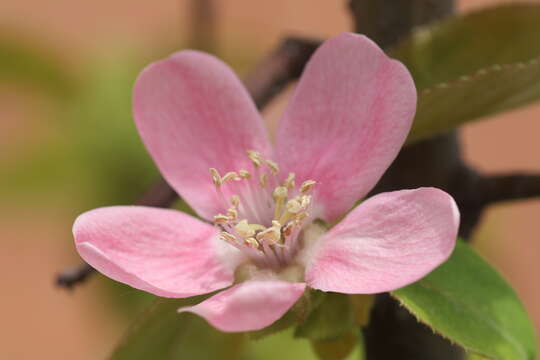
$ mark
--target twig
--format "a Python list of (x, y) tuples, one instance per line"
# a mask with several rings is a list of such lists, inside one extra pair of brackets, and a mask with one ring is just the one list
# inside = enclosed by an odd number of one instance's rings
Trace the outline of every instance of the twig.
[[(258, 108), (261, 109), (269, 103), (273, 97), (289, 83), (299, 77), (305, 64), (318, 46), (320, 42), (312, 40), (297, 38), (287, 38), (266, 58), (261, 61), (244, 81), (246, 87), (253, 98)], [(178, 197), (176, 193), (162, 178), (135, 203), (139, 205), (168, 208)], [(89, 265), (84, 263), (76, 267), (62, 271), (56, 278), (56, 284), (60, 287), (71, 289), (78, 284), (83, 283), (95, 270)]]
[(82, 283), (96, 270), (89, 265), (90, 264), (84, 263), (76, 267), (63, 270), (60, 274), (58, 274), (55, 281), (57, 286), (68, 289), (68, 290), (72, 290), (75, 285)]
[(485, 176), (480, 179), (477, 190), (481, 201), (485, 207), (499, 202), (527, 199), (536, 197), (540, 197), (540, 174), (526, 173), (520, 174), (502, 174)]
[(249, 92), (252, 96), (258, 108), (262, 108), (292, 81), (300, 77), (305, 65), (311, 56), (318, 47), (321, 42), (316, 40), (291, 37), (284, 39), (278, 47), (267, 57), (258, 63), (245, 79), (244, 83)]

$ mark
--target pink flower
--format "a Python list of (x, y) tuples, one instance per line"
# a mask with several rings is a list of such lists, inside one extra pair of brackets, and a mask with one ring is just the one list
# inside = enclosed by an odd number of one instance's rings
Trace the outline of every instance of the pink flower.
[(182, 51), (147, 67), (138, 78), (134, 91), (134, 114), (141, 137), (164, 177), (201, 217), (214, 223), (210, 224), (174, 210), (132, 206), (100, 208), (81, 215), (73, 225), (77, 250), (88, 263), (111, 278), (163, 297), (188, 297), (227, 288), (197, 305), (179, 310), (196, 313), (222, 331), (244, 331), (261, 329), (275, 322), (291, 308), (307, 288), (351, 294), (368, 294), (390, 291), (418, 280), (447, 259), (454, 248), (459, 219), (458, 210), (451, 196), (438, 189), (424, 188), (379, 194), (361, 203), (328, 231), (316, 218), (330, 224), (338, 220), (370, 191), (396, 156), (409, 131), (416, 107), (416, 91), (410, 74), (402, 64), (389, 58), (367, 37), (346, 33), (330, 39), (319, 48), (307, 66), (280, 124), (275, 148), (271, 145), (259, 114), (241, 82), (225, 64), (212, 56), (194, 51)]

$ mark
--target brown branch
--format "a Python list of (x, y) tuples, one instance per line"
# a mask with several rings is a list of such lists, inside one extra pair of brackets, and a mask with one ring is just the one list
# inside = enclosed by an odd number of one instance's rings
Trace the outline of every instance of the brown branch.
[(540, 197), (540, 174), (525, 173), (519, 174), (502, 174), (486, 176), (482, 177), (479, 182), (477, 188), (479, 200), (485, 207), (499, 202), (508, 201), (528, 199), (536, 197)]
[(252, 96), (258, 108), (262, 108), (292, 81), (299, 78), (305, 65), (311, 56), (320, 44), (321, 41), (291, 37), (283, 40), (279, 46), (267, 57), (258, 63), (245, 79), (244, 83), (249, 92)]
[(191, 0), (189, 4), (190, 10), (190, 22), (188, 47), (194, 49), (215, 53), (217, 48), (216, 4), (215, 0)]
[(71, 290), (76, 285), (84, 282), (91, 274), (95, 272), (95, 269), (88, 264), (84, 263), (79, 266), (63, 270), (62, 272), (57, 275), (55, 282), (57, 286)]
[[(290, 82), (299, 77), (306, 63), (321, 42), (298, 38), (286, 38), (270, 55), (255, 66), (253, 71), (247, 76), (244, 82), (247, 89), (259, 109), (264, 107)], [(179, 197), (176, 193), (162, 178), (135, 203), (139, 205), (167, 208)], [(63, 271), (55, 277), (57, 286), (69, 289), (85, 281), (95, 270), (89, 265), (85, 263)]]

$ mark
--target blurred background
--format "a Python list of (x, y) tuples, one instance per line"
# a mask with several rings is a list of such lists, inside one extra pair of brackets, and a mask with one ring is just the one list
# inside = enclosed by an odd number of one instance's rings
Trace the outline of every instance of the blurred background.
[[(144, 65), (198, 41), (193, 31), (191, 2), (187, 0), (162, 0), (158, 2), (131, 0), (73, 2), (65, 0), (33, 1), (2, 0), (0, 4), (0, 281), (2, 288), (0, 298), (0, 359), (61, 359), (100, 359), (106, 357), (138, 310), (152, 299), (97, 275), (71, 293), (54, 287), (54, 276), (61, 269), (79, 264), (80, 260), (72, 245), (71, 226), (74, 218), (83, 211), (99, 206), (132, 203), (158, 176), (138, 138), (131, 120), (130, 98), (133, 81)], [(313, 0), (235, 1), (215, 1), (215, 51), (242, 75), (285, 36), (292, 34), (324, 38), (350, 29), (350, 23), (344, 1)], [(540, 252), (540, 201), (529, 201), (490, 208), (477, 232), (475, 245), (503, 274), (515, 288), (540, 331), (540, 263), (536, 257)], [(483, 171), (540, 170), (540, 144), (536, 141), (540, 127), (540, 108), (538, 104), (464, 127), (462, 131), (466, 159)], [(486, 0), (460, 0), (458, 11), (465, 12), (504, 1)], [(270, 124), (274, 123), (283, 106), (283, 95), (264, 112)]]

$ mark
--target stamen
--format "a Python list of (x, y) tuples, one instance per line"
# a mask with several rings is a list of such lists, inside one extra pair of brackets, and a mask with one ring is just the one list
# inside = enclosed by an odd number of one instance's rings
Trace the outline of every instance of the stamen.
[(221, 186), (223, 182), (221, 177), (218, 171), (214, 168), (210, 168), (209, 171), (212, 177), (212, 180), (214, 184), (216, 187), (220, 187)]
[(312, 199), (311, 192), (316, 184), (315, 180), (305, 180), (299, 188), (295, 188), (295, 174), (290, 172), (281, 185), (277, 176), (280, 170), (276, 162), (266, 159), (258, 152), (251, 150), (246, 153), (254, 166), (252, 170), (241, 169), (237, 171), (229, 171), (222, 177), (216, 168), (209, 169), (213, 182), (225, 213), (219, 213), (213, 217), (214, 222), (221, 230), (219, 238), (245, 253), (252, 261), (262, 267), (279, 268), (291, 262), (297, 251), (301, 239), (297, 239), (303, 230), (303, 221), (310, 217), (309, 211)]
[(221, 231), (220, 236), (221, 239), (231, 243), (235, 243), (237, 242), (237, 238), (233, 235), (227, 232), (222, 232)]
[(219, 215), (214, 216), (214, 222), (218, 224), (223, 224), (228, 222), (230, 217), (222, 214), (217, 214)]
[(295, 185), (295, 174), (290, 172), (284, 183), (284, 186), (288, 188), (290, 190), (294, 189)]
[(259, 179), (259, 183), (262, 188), (265, 188), (268, 182), (268, 178), (267, 174), (263, 173), (265, 174), (261, 174)]
[(303, 182), (300, 188), (300, 192), (303, 194), (306, 194), (311, 191), (314, 186), (316, 183), (315, 181), (311, 180), (307, 180)]
[(255, 167), (258, 168), (261, 166), (262, 162), (262, 158), (260, 154), (260, 153), (257, 152), (252, 150), (248, 150), (247, 152), (248, 156), (252, 162)]
[(301, 203), (301, 205), (303, 209), (307, 209), (311, 202), (312, 196), (310, 195), (304, 195), (300, 197)]
[(281, 226), (279, 222), (275, 221), (273, 221), (273, 226), (270, 227), (258, 233), (257, 232), (256, 239), (259, 240), (259, 241), (269, 245), (273, 245), (278, 244), (281, 238)]
[(232, 207), (228, 209), (226, 213), (229, 218), (230, 221), (234, 221), (238, 219), (238, 212), (236, 208), (234, 207)]
[(239, 174), (240, 178), (245, 179), (249, 179), (251, 178), (251, 174), (246, 170), (241, 170), (237, 173)]
[(236, 172), (227, 172), (222, 178), (222, 183), (224, 183), (231, 180), (241, 180)]
[(296, 214), (300, 212), (303, 208), (302, 203), (298, 198), (295, 198), (288, 201), (286, 207), (287, 207), (287, 211), (293, 214)]
[(235, 229), (240, 236), (244, 238), (248, 238), (251, 237), (255, 235), (255, 232), (249, 225), (246, 219), (240, 221), (236, 226), (235, 224)]
[(272, 174), (276, 175), (279, 171), (279, 167), (278, 164), (271, 160), (266, 160), (266, 162), (270, 169), (272, 173)]

